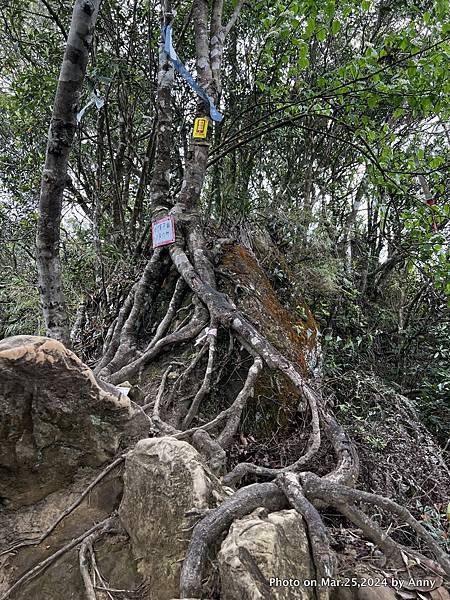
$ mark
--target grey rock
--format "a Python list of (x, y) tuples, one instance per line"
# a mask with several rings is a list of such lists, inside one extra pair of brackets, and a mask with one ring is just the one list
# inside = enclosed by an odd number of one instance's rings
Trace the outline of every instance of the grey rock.
[[(222, 544), (218, 557), (221, 582), (221, 600), (277, 600), (300, 599), (305, 600), (313, 597), (313, 589), (301, 583), (315, 578), (309, 553), (308, 541), (302, 517), (295, 510), (284, 510), (267, 515), (265, 509), (258, 509), (251, 514), (234, 522), (228, 535)], [(270, 578), (276, 578), (281, 582), (291, 580), (291, 585), (275, 585)]]
[(129, 400), (110, 388), (106, 389), (97, 382), (91, 370), (74, 354), (57, 341), (48, 338), (29, 336), (17, 336), (0, 341), (0, 496), (6, 506), (28, 505), (40, 500), (70, 482), (80, 467), (96, 467), (106, 462), (117, 452), (124, 427), (133, 415)]
[(194, 526), (199, 517), (185, 515), (190, 511), (202, 513), (206, 509), (215, 507), (218, 501), (222, 500), (224, 493), (217, 479), (204, 465), (199, 454), (190, 444), (167, 437), (141, 440), (127, 456), (124, 478), (124, 494), (119, 510), (119, 517), (130, 537), (139, 572), (145, 581), (149, 583), (149, 600), (167, 600), (179, 596), (179, 583), (181, 567)]

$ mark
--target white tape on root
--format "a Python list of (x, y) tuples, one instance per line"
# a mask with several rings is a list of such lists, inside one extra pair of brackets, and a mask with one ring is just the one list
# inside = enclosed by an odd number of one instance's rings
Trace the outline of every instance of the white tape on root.
[(206, 333), (204, 333), (198, 337), (194, 345), (195, 346), (197, 346), (203, 342), (206, 338)]

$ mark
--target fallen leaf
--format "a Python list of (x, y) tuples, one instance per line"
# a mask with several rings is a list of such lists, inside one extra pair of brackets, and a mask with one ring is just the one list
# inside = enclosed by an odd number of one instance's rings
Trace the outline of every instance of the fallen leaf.
[(245, 436), (242, 433), (240, 436), (240, 441), (242, 445), (242, 446), (247, 447), (249, 445), (247, 440)]
[(432, 599), (433, 600), (450, 600), (450, 595), (446, 588), (442, 586), (435, 589), (430, 592)]

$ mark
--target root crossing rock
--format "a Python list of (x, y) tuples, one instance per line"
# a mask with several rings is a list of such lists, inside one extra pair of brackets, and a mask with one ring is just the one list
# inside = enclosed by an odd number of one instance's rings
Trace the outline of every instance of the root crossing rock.
[[(268, 514), (266, 510), (261, 508), (234, 523), (222, 545), (218, 556), (222, 590), (221, 591), (221, 600), (235, 600), (239, 598), (247, 600), (262, 600), (268, 598), (280, 600), (307, 599), (312, 598), (312, 589), (302, 585), (296, 586), (294, 580), (303, 581), (315, 578), (304, 521), (295, 510), (284, 510)], [(292, 585), (283, 585), (287, 580), (292, 580)], [(274, 582), (271, 578), (279, 580)]]

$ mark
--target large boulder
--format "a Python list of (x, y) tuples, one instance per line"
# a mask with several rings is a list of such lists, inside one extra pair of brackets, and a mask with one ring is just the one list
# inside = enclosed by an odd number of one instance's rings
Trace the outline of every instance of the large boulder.
[(221, 584), (221, 600), (262, 600), (268, 597), (279, 600), (307, 599), (313, 597), (313, 589), (302, 583), (315, 579), (314, 571), (311, 561), (307, 536), (303, 519), (295, 510), (285, 510), (268, 514), (262, 507), (249, 515), (234, 522), (229, 533), (223, 542), (218, 556)]
[[(209, 508), (215, 507), (224, 494), (217, 479), (205, 467), (198, 452), (188, 443), (168, 437), (141, 440), (127, 456), (124, 477), (124, 494), (119, 510), (120, 519), (130, 537), (139, 572), (148, 585), (148, 598), (152, 600), (167, 600), (179, 596), (179, 583), (181, 567), (191, 535), (193, 526), (200, 515)], [(194, 512), (194, 516), (185, 513)]]
[(124, 426), (133, 414), (129, 400), (114, 387), (98, 383), (90, 369), (74, 354), (57, 341), (42, 337), (18, 336), (0, 341), (0, 496), (3, 503), (9, 506), (27, 505), (38, 501), (67, 484), (80, 467), (95, 467), (107, 461), (117, 452)]

